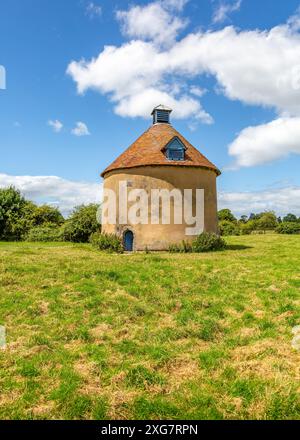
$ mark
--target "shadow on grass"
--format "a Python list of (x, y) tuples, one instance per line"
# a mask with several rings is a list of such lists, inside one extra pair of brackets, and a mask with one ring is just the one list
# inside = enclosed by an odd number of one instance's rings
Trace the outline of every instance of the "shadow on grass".
[(226, 245), (225, 251), (226, 250), (232, 250), (236, 251), (237, 250), (241, 250), (252, 249), (253, 247), (251, 246), (235, 244), (231, 244), (233, 245)]

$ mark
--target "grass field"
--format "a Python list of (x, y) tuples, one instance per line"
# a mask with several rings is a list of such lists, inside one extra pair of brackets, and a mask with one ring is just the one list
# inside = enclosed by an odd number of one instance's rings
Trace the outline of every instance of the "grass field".
[(229, 238), (229, 250), (213, 254), (154, 254), (110, 255), (97, 252), (88, 245), (56, 244), (0, 243), (0, 323), (7, 329), (7, 350), (0, 350), (0, 419), (91, 419), (148, 419), (233, 419), (300, 419), (300, 353), (291, 348), (291, 328), (300, 323), (300, 237), (267, 235)]

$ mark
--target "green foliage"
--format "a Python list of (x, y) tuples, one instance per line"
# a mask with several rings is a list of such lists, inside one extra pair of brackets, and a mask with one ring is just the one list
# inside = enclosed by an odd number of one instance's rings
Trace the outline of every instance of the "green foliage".
[(48, 223), (60, 225), (65, 221), (58, 209), (45, 205), (39, 207), (27, 200), (21, 195), (20, 191), (12, 187), (8, 188), (0, 189), (0, 239), (10, 241), (14, 240), (16, 241), (21, 240), (26, 237), (30, 230), (35, 227), (44, 225)]
[(35, 207), (33, 203), (26, 201), (19, 191), (12, 187), (8, 188), (0, 189), (0, 239), (9, 241), (12, 240), (20, 240), (23, 235), (32, 227), (33, 223), (32, 217)]
[(296, 215), (295, 215), (291, 213), (288, 214), (284, 217), (282, 221), (285, 222), (291, 223), (295, 223), (299, 221), (299, 220)]
[(220, 234), (223, 236), (236, 236), (240, 235), (241, 232), (239, 226), (234, 222), (227, 220), (223, 220), (219, 222), (219, 224)]
[(233, 214), (232, 213), (230, 209), (223, 209), (218, 212), (218, 217), (219, 221), (223, 221), (236, 222), (237, 220)]
[(258, 228), (259, 230), (263, 231), (270, 230), (274, 230), (277, 226), (278, 225), (277, 218), (274, 212), (270, 211), (271, 212), (266, 212), (261, 215), (257, 222)]
[(51, 223), (40, 226), (38, 226), (31, 228), (25, 237), (25, 240), (29, 242), (57, 242), (62, 241), (62, 231), (60, 227), (59, 227), (55, 224), (49, 224)]
[(225, 249), (226, 245), (226, 243), (221, 237), (216, 234), (207, 232), (204, 232), (198, 236), (192, 243), (192, 248), (193, 252), (199, 253), (204, 252), (216, 251), (220, 250)]
[(169, 246), (169, 252), (174, 253), (197, 253), (215, 251), (225, 249), (226, 245), (225, 241), (219, 236), (217, 234), (206, 232), (202, 232), (196, 239), (191, 242), (183, 241), (179, 244), (173, 244)]
[(96, 232), (91, 235), (90, 240), (91, 244), (95, 247), (100, 250), (111, 252), (122, 253), (123, 251), (123, 247), (121, 239), (116, 235), (114, 234), (106, 234), (98, 232)]
[(249, 235), (254, 231), (257, 229), (257, 220), (253, 220), (255, 219), (251, 220), (250, 220), (245, 223), (240, 223), (240, 230), (242, 235)]
[(80, 243), (88, 242), (91, 234), (100, 230), (100, 225), (97, 219), (97, 212), (99, 208), (99, 205), (93, 204), (83, 205), (76, 207), (68, 220), (64, 223), (62, 235), (65, 241), (68, 241)]
[(39, 226), (48, 223), (54, 224), (61, 225), (64, 223), (64, 218), (58, 209), (54, 207), (52, 207), (48, 205), (44, 205), (36, 207), (33, 213), (33, 218), (34, 224), (35, 226)]
[(280, 234), (299, 234), (300, 232), (300, 223), (292, 222), (284, 222), (280, 224), (279, 224), (277, 228), (276, 227), (276, 232)]

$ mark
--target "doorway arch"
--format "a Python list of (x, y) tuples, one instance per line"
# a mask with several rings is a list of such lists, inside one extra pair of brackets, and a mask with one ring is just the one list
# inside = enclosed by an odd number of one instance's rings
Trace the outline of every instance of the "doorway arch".
[(133, 251), (133, 247), (134, 237), (133, 232), (129, 230), (126, 230), (123, 236), (124, 248), (124, 250), (128, 252), (132, 252)]

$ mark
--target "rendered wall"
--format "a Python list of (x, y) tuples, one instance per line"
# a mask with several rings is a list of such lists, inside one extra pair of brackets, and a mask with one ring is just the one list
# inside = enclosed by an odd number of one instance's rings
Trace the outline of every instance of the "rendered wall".
[[(132, 189), (145, 189), (149, 195), (152, 189), (166, 189), (171, 190), (175, 188), (182, 190), (187, 189), (193, 189), (195, 194), (195, 189), (204, 189), (204, 231), (218, 232), (217, 219), (217, 209), (216, 172), (207, 169), (179, 166), (146, 166), (144, 167), (138, 167), (126, 170), (118, 170), (107, 173), (104, 180), (104, 188), (113, 190), (117, 195), (117, 217), (118, 219), (119, 193), (119, 181), (125, 181), (129, 182), (128, 192)], [(125, 231), (129, 229), (134, 233), (134, 250), (167, 250), (170, 244), (175, 243), (179, 243), (183, 240), (191, 240), (195, 237), (187, 236), (185, 230), (189, 226), (185, 224), (177, 225), (172, 222), (170, 225), (152, 225), (149, 220), (149, 225), (103, 225), (102, 231), (106, 233), (114, 233), (122, 236)], [(197, 203), (193, 197), (193, 206)]]

